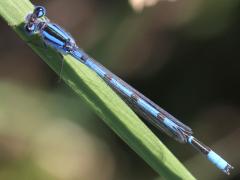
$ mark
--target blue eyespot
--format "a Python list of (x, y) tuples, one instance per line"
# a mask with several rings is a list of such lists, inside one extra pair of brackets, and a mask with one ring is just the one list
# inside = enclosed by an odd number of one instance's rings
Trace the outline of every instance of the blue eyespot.
[(35, 14), (37, 18), (40, 18), (46, 15), (46, 9), (44, 7), (40, 6), (36, 6), (33, 13)]

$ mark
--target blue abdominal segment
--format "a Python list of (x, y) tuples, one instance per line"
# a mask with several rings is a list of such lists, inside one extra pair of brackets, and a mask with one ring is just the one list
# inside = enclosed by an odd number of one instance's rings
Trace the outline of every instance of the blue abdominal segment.
[(213, 151), (212, 150), (208, 153), (207, 158), (220, 169), (223, 171), (225, 170), (228, 165), (228, 163), (226, 161)]
[(126, 96), (130, 98), (132, 95), (134, 93), (123, 85), (113, 78), (112, 78), (110, 82), (111, 84), (112, 82), (112, 85), (116, 87), (118, 89), (123, 93), (127, 95)]
[(137, 102), (140, 107), (141, 107), (147, 111), (153, 116), (157, 118), (157, 117), (159, 113), (159, 111), (157, 110), (145, 101), (143, 99), (139, 98)]
[(102, 70), (102, 68), (98, 66), (92, 61), (88, 59), (85, 61), (85, 65), (86, 65), (93, 70), (102, 78), (104, 78), (104, 77), (106, 73), (106, 72)]

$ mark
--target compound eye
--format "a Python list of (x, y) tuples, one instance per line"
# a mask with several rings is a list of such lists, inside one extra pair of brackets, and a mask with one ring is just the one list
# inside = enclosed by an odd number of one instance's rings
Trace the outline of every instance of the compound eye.
[(29, 34), (33, 34), (34, 33), (36, 29), (36, 25), (34, 24), (27, 24), (25, 27), (25, 31)]
[(36, 15), (37, 18), (40, 18), (46, 15), (46, 9), (45, 8), (41, 6), (37, 6), (37, 8), (36, 6), (33, 13)]

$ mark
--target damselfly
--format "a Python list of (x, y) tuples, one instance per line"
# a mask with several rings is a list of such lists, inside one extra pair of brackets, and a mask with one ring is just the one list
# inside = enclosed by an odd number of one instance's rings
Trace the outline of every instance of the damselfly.
[(63, 54), (67, 54), (71, 55), (76, 59), (87, 66), (100, 76), (138, 115), (146, 119), (155, 126), (159, 129), (165, 132), (170, 136), (181, 143), (187, 143), (191, 145), (208, 158), (208, 160), (217, 166), (221, 170), (227, 174), (230, 174), (230, 170), (234, 168), (229, 164), (221, 157), (208, 147), (198, 140), (192, 135), (193, 133), (191, 128), (185, 125), (167, 112), (161, 108), (125, 82), (98, 63), (77, 46), (72, 36), (59, 26), (55, 24), (50, 22), (45, 16), (46, 12), (45, 8), (41, 6), (37, 6), (31, 14), (26, 17), (25, 30), (28, 34), (39, 34), (45, 44), (51, 47), (57, 51)]

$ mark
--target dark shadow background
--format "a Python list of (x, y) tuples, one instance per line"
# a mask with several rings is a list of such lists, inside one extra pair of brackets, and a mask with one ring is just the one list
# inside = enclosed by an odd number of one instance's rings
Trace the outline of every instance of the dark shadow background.
[[(240, 82), (240, 52), (239, 48), (240, 36), (240, 2), (236, 0), (214, 0), (178, 1), (170, 2), (162, 1), (140, 10), (143, 1), (147, 7), (149, 0), (114, 1), (107, 0), (101, 1), (93, 0), (65, 1), (61, 0), (43, 1), (31, 1), (37, 5), (42, 5), (46, 7), (49, 18), (69, 31), (75, 38), (78, 44), (101, 63), (169, 112), (180, 119), (194, 130), (196, 136), (221, 155), (235, 167), (231, 176), (227, 176), (220, 172), (203, 157), (189, 146), (179, 144), (158, 131), (153, 127), (149, 126), (165, 144), (193, 174), (197, 179), (239, 179), (240, 157), (239, 153), (240, 143)], [(58, 83), (58, 78), (42, 60), (6, 25), (4, 21), (0, 20), (1, 37), (0, 50), (1, 54), (0, 69), (0, 179), (107, 179), (154, 179), (159, 176), (124, 143), (96, 116), (76, 96), (63, 82)]]

